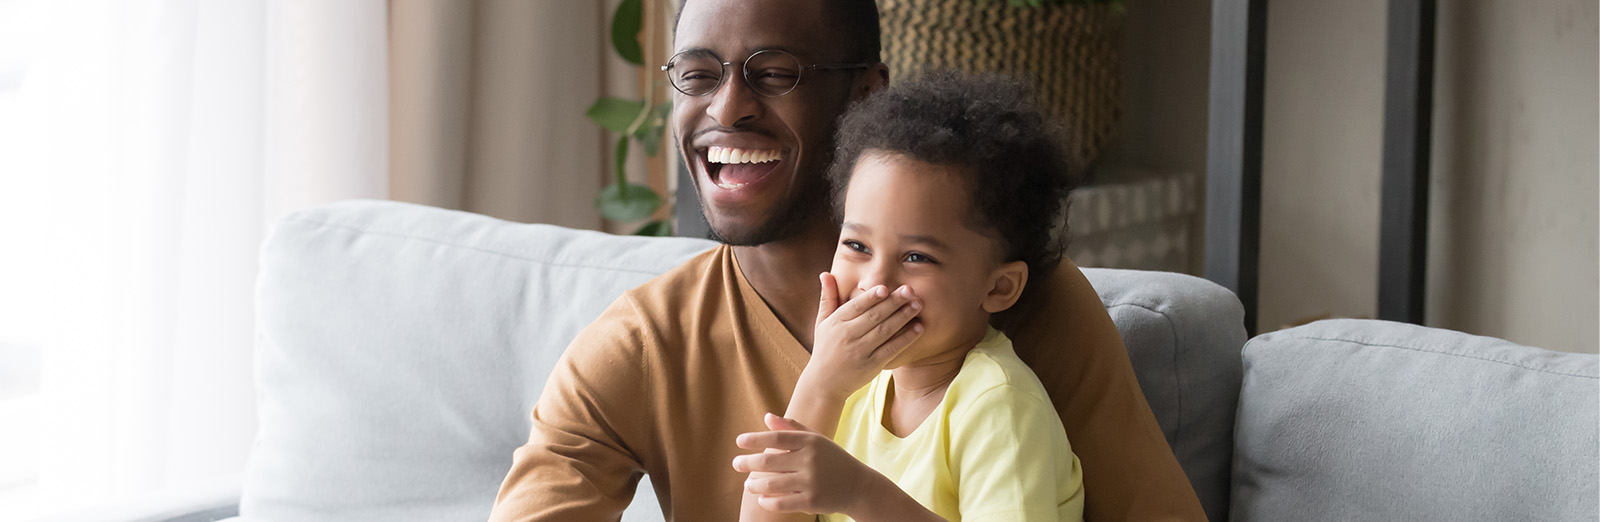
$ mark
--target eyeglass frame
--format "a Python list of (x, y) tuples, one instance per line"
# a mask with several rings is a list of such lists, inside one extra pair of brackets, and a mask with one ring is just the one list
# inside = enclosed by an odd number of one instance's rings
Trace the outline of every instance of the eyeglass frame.
[[(801, 60), (792, 53), (779, 49), (763, 49), (750, 54), (740, 65), (741, 77), (749, 88), (754, 92), (765, 97), (775, 98), (787, 95), (799, 86), (806, 70), (825, 71), (868, 69), (878, 64), (874, 62), (840, 63), (830, 63), (807, 65), (799, 65), (794, 85), (784, 92), (776, 94), (765, 94), (748, 77), (748, 64), (750, 60), (764, 53), (778, 53), (792, 57), (797, 65)], [(725, 61), (713, 51), (701, 49), (692, 49), (679, 52), (670, 57), (666, 64), (660, 66), (661, 72), (668, 73), (678, 57), (688, 53), (705, 53), (720, 65), (722, 71), (715, 86), (701, 95), (687, 93), (668, 77), (668, 82), (675, 90), (687, 96), (700, 97), (709, 96), (717, 92), (728, 76), (727, 69), (733, 62)]]

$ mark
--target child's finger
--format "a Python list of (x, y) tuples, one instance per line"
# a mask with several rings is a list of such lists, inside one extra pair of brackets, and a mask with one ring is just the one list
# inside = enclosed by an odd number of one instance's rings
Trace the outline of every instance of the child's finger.
[(748, 449), (775, 449), (785, 451), (791, 451), (805, 447), (807, 435), (812, 432), (781, 430), (779, 431), (756, 432), (740, 434), (736, 439), (736, 445), (741, 448)]
[(861, 294), (850, 299), (842, 304), (833, 312), (832, 317), (839, 322), (843, 322), (853, 320), (867, 310), (891, 297), (888, 289), (881, 284), (868, 289)]
[(759, 495), (786, 495), (800, 492), (804, 485), (796, 473), (753, 473), (743, 484), (748, 493)]
[(735, 470), (742, 473), (762, 472), (781, 473), (797, 471), (798, 467), (795, 461), (794, 453), (762, 453), (739, 455), (734, 458), (732, 465)]
[(759, 496), (757, 500), (759, 506), (767, 511), (779, 513), (794, 512), (809, 512), (810, 505), (805, 495), (799, 494), (789, 494), (787, 495)]
[[(916, 300), (909, 287), (901, 286), (890, 294), (888, 298), (878, 302), (855, 318), (847, 320), (850, 324), (846, 331), (852, 339), (865, 339), (871, 334), (872, 330), (885, 321), (897, 311), (909, 303)], [(898, 326), (886, 330), (890, 333), (898, 330)], [(889, 336), (883, 335), (884, 340)]]
[(838, 289), (835, 277), (830, 272), (823, 272), (819, 274), (821, 286), (821, 295), (819, 301), (819, 309), (816, 321), (817, 325), (833, 314), (836, 309), (840, 306)]
[(903, 327), (895, 335), (875, 349), (869, 358), (874, 364), (886, 365), (907, 348), (921, 335), (924, 329), (921, 323), (917, 322)]
[(766, 413), (764, 419), (765, 424), (769, 429), (777, 431), (798, 431), (815, 432), (803, 424), (796, 420), (783, 417), (770, 413)]
[[(912, 296), (911, 301), (901, 306), (861, 335), (858, 341), (868, 346), (877, 346), (881, 345), (903, 330), (906, 325), (911, 323), (920, 313), (922, 309), (921, 301)], [(873, 324), (864, 321), (863, 325)]]

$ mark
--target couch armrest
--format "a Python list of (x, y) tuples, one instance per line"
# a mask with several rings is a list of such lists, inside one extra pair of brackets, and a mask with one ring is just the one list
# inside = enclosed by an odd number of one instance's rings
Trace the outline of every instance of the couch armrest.
[(135, 500), (111, 504), (47, 519), (43, 522), (209, 522), (238, 517), (241, 486), (241, 475), (232, 475), (200, 483), (186, 484)]

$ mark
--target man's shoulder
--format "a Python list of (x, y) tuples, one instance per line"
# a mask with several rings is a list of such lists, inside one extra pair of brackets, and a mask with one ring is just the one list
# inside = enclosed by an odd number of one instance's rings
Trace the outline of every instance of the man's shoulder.
[(719, 245), (687, 260), (681, 264), (638, 286), (625, 291), (614, 300), (599, 317), (587, 325), (574, 341), (574, 346), (589, 345), (618, 345), (615, 341), (630, 337), (633, 342), (619, 343), (636, 348), (646, 344), (655, 344), (662, 335), (668, 335), (695, 310), (705, 310), (708, 305), (715, 308), (715, 302), (735, 275), (727, 273), (725, 266), (727, 246)]
[(719, 292), (726, 289), (738, 275), (729, 270), (729, 258), (731, 254), (728, 246), (719, 244), (711, 249), (696, 255), (677, 266), (624, 293), (618, 301), (628, 300), (644, 314), (665, 313), (675, 311), (687, 302), (704, 302), (705, 298), (715, 299)]

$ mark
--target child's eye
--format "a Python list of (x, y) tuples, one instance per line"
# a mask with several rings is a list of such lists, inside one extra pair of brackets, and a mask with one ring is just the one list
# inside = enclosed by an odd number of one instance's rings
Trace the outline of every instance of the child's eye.
[(842, 242), (842, 243), (849, 248), (854, 251), (865, 253), (870, 253), (866, 246), (859, 242), (854, 240), (846, 240)]
[(926, 255), (917, 252), (913, 252), (906, 255), (905, 260), (906, 262), (915, 263), (936, 263), (936, 260)]

